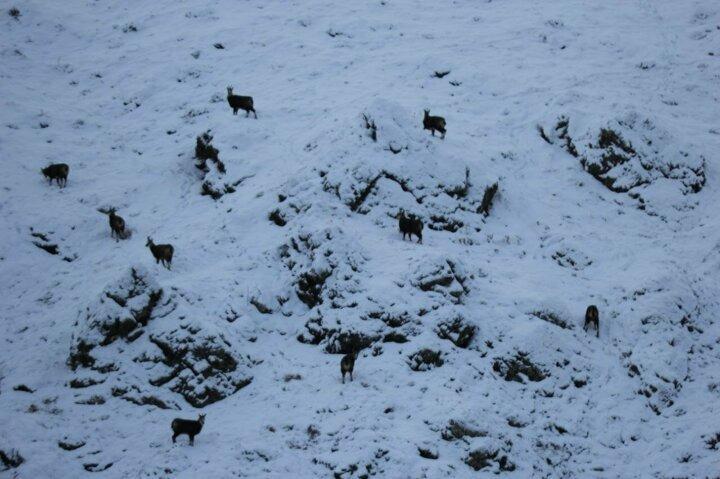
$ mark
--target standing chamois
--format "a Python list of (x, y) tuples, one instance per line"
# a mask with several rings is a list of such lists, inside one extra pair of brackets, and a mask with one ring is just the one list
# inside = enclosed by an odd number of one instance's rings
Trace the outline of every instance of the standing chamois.
[(205, 414), (200, 414), (197, 420), (191, 420), (176, 418), (172, 421), (171, 426), (173, 433), (172, 440), (175, 444), (177, 436), (184, 434), (188, 435), (190, 446), (194, 445), (194, 437), (201, 432), (205, 418)]
[(429, 114), (430, 110), (426, 109), (424, 111), (423, 125), (425, 130), (431, 130), (433, 137), (436, 130), (442, 134), (441, 138), (444, 139), (446, 132), (446, 121), (443, 117), (437, 116), (430, 116)]
[(230, 106), (233, 110), (233, 114), (236, 115), (239, 109), (242, 109), (246, 111), (246, 117), (248, 117), (251, 110), (257, 120), (257, 115), (255, 111), (254, 106), (253, 98), (250, 96), (242, 96), (233, 94), (233, 89), (230, 85), (227, 88), (227, 99)]
[(57, 164), (51, 164), (45, 168), (41, 169), (42, 174), (49, 179), (49, 183), (51, 184), (53, 180), (56, 180), (59, 186), (64, 187), (67, 183), (67, 179), (69, 172), (69, 165), (62, 163)]
[(594, 327), (596, 330), (596, 337), (600, 338), (599, 337), (599, 313), (598, 308), (594, 305), (589, 305), (586, 311), (585, 320), (583, 328), (586, 332), (588, 328)]
[(151, 237), (147, 237), (147, 241), (146, 246), (149, 247), (157, 263), (161, 262), (169, 271), (171, 265), (174, 249), (172, 245), (168, 244), (161, 244), (155, 245)]
[(357, 351), (354, 351), (343, 356), (340, 363), (340, 368), (342, 376), (342, 383), (345, 384), (345, 374), (349, 373), (351, 383), (353, 380), (353, 374), (354, 366), (357, 356)]
[(405, 212), (401, 208), (399, 215), (399, 229), (403, 236), (403, 241), (407, 235), (411, 241), (412, 239), (412, 234), (416, 235), (418, 238), (418, 243), (422, 243), (422, 238), (423, 222), (412, 213), (409, 217), (405, 216)]
[(111, 230), (111, 237), (115, 237), (117, 242), (118, 239), (126, 239), (125, 226), (125, 222), (123, 218), (116, 214), (116, 209), (111, 207), (108, 212), (109, 216), (109, 223)]

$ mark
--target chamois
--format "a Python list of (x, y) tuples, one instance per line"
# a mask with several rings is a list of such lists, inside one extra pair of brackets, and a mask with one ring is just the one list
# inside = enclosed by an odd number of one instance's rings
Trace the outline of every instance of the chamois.
[(62, 163), (57, 164), (51, 164), (45, 168), (41, 169), (42, 174), (49, 179), (49, 183), (51, 184), (53, 180), (56, 180), (59, 186), (64, 187), (67, 183), (67, 179), (69, 172), (69, 165)]
[(230, 85), (227, 88), (227, 99), (230, 106), (233, 110), (233, 114), (236, 115), (239, 109), (242, 109), (246, 111), (246, 117), (248, 117), (251, 110), (257, 120), (257, 115), (254, 108), (253, 98), (250, 96), (242, 96), (233, 94), (233, 89)]
[(350, 381), (353, 381), (353, 374), (354, 366), (357, 356), (357, 351), (354, 351), (343, 356), (340, 363), (340, 367), (342, 376), (342, 383), (345, 384), (345, 374), (349, 372)]
[(158, 244), (157, 246), (149, 236), (147, 240), (146, 246), (150, 248), (151, 252), (156, 260), (156, 264), (162, 261), (162, 263), (169, 271), (171, 265), (174, 249), (172, 245), (168, 244)]
[(586, 332), (588, 328), (594, 327), (596, 330), (596, 337), (600, 338), (599, 337), (599, 315), (598, 308), (594, 305), (589, 305), (586, 311), (585, 320), (583, 328)]
[(184, 434), (188, 435), (190, 446), (194, 445), (194, 437), (201, 432), (205, 418), (205, 414), (200, 414), (197, 420), (191, 420), (176, 418), (172, 421), (171, 426), (173, 433), (172, 440), (175, 444), (177, 436)]
[(442, 134), (441, 138), (444, 139), (446, 132), (446, 122), (444, 118), (439, 116), (430, 116), (429, 114), (430, 110), (426, 109), (424, 111), (423, 125), (425, 130), (431, 130), (433, 137), (436, 130)]
[(111, 208), (108, 213), (109, 213), (109, 223), (111, 230), (111, 236), (117, 239), (125, 239), (125, 222), (123, 218), (116, 214), (116, 208)]
[(422, 243), (422, 235), (423, 225), (422, 221), (413, 214), (409, 216), (405, 216), (404, 210), (400, 210), (399, 217), (399, 229), (403, 236), (403, 241), (407, 235), (411, 241), (413, 233), (418, 237), (418, 243)]

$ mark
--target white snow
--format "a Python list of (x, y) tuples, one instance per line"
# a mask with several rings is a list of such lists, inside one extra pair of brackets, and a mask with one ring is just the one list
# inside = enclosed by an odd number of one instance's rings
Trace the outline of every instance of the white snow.
[[(714, 477), (720, 472), (720, 188), (718, 184), (720, 140), (720, 8), (714, 1), (582, 0), (555, 2), (519, 0), (424, 2), (415, 0), (267, 2), (198, 1), (52, 2), (0, 2), (0, 290), (0, 451), (25, 458), (17, 468), (0, 469), (0, 477), (36, 478), (243, 477), (469, 477), (496, 472), (507, 477)], [(589, 174), (556, 136), (543, 142), (537, 125), (549, 131), (563, 115), (581, 156), (590, 154), (600, 128), (617, 128), (657, 166), (647, 171), (636, 159), (623, 171), (649, 182), (627, 193), (612, 192)], [(105, 293), (129, 291), (132, 269), (164, 295), (139, 336), (103, 344), (103, 328), (147, 305), (147, 291), (122, 306)], [(195, 168), (195, 138), (209, 129), (227, 173)], [(169, 426), (174, 417), (194, 418), (207, 413), (206, 424), (191, 448), (184, 435), (173, 445)], [(403, 241), (395, 217), (401, 208), (424, 219), (423, 242)], [(505, 381), (505, 361), (525, 359), (545, 374), (542, 380)], [(234, 116), (224, 97), (228, 84), (240, 95), (253, 95), (258, 119)], [(355, 337), (367, 346), (358, 356), (353, 381), (342, 385), (338, 362)], [(116, 243), (99, 208), (116, 207), (133, 235)], [(437, 335), (455, 319), (475, 330), (467, 349)], [(49, 185), (38, 170), (59, 161), (71, 165), (67, 188)], [(176, 248), (171, 270), (157, 264), (145, 244), (147, 236)], [(93, 340), (96, 365), (72, 367), (68, 360), (79, 339)], [(447, 119), (444, 141), (422, 129), (423, 108)], [(228, 397), (195, 409), (178, 390), (202, 395), (208, 385)], [(413, 371), (411, 356), (424, 348), (439, 352), (444, 364)], [(600, 336), (581, 327), (589, 303), (600, 308)], [(488, 216), (478, 213), (486, 187), (500, 185)], [(234, 186), (217, 200), (199, 193), (206, 179), (215, 187)], [(476, 450), (491, 457), (479, 473), (464, 462)], [(308, 272), (322, 277), (325, 285), (298, 296)], [(707, 181), (697, 193), (685, 182), (702, 166)], [(174, 362), (157, 345), (165, 340), (187, 355)], [(371, 139), (363, 114), (377, 125), (377, 143)], [(70, 382), (89, 378), (98, 384), (72, 388)], [(57, 245), (57, 256), (32, 243)], [(84, 444), (68, 452), (57, 443)], [(6, 13), (15, 5), (21, 13), (17, 20)], [(268, 219), (275, 209), (285, 226)], [(227, 353), (237, 366), (225, 371)], [(438, 458), (421, 458), (419, 447)]]

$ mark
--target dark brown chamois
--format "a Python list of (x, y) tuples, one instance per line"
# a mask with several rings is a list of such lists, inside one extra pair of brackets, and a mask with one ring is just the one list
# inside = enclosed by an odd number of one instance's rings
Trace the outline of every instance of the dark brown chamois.
[(345, 374), (349, 372), (350, 381), (353, 381), (353, 374), (354, 366), (357, 356), (357, 351), (354, 351), (343, 356), (340, 363), (340, 368), (342, 376), (342, 383), (345, 384)]
[(57, 164), (52, 164), (40, 170), (44, 176), (49, 179), (49, 183), (51, 184), (53, 180), (56, 180), (59, 186), (64, 187), (67, 183), (67, 179), (69, 172), (69, 165), (62, 163)]
[(188, 435), (190, 446), (194, 445), (194, 437), (201, 432), (205, 418), (205, 414), (200, 414), (197, 420), (191, 420), (176, 418), (172, 421), (171, 426), (173, 433), (172, 440), (174, 444), (177, 437), (183, 434)]
[(411, 241), (412, 239), (412, 234), (416, 235), (418, 239), (418, 243), (422, 243), (422, 238), (423, 222), (413, 214), (406, 216), (404, 210), (400, 210), (399, 217), (399, 227), (400, 231), (403, 235), (403, 241), (407, 235)]
[(227, 89), (228, 94), (227, 99), (230, 106), (233, 110), (233, 114), (236, 115), (238, 110), (242, 109), (246, 111), (246, 117), (249, 117), (249, 112), (253, 112), (255, 118), (257, 119), (257, 115), (255, 111), (254, 106), (253, 98), (250, 96), (246, 96), (234, 95), (232, 87), (228, 86)]
[(444, 139), (446, 132), (446, 121), (443, 117), (437, 116), (430, 116), (429, 114), (430, 110), (426, 109), (424, 111), (423, 125), (425, 130), (431, 130), (433, 137), (436, 130), (442, 134), (441, 138)]
[(149, 247), (157, 263), (161, 262), (169, 270), (171, 265), (174, 250), (173, 246), (169, 244), (158, 244), (157, 246), (149, 236), (147, 240), (146, 246)]
[(126, 236), (125, 231), (125, 222), (123, 218), (116, 214), (116, 209), (112, 207), (109, 211), (109, 223), (111, 230), (111, 237), (115, 237), (117, 241), (117, 239), (125, 239)]
[(598, 309), (595, 305), (591, 305), (587, 308), (585, 316), (585, 320), (583, 328), (586, 332), (588, 328), (594, 327), (596, 331), (596, 337), (600, 338), (599, 337), (599, 313)]

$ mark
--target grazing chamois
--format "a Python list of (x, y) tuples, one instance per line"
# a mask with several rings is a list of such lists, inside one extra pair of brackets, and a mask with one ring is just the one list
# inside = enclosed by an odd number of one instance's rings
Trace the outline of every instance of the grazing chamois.
[(254, 106), (253, 98), (250, 96), (242, 96), (233, 94), (233, 89), (231, 86), (227, 86), (227, 99), (230, 106), (233, 110), (233, 114), (236, 115), (239, 109), (242, 109), (246, 111), (246, 117), (248, 117), (251, 110), (257, 120), (257, 115), (255, 111)]
[(62, 163), (57, 164), (52, 164), (40, 170), (44, 176), (49, 179), (49, 183), (51, 184), (53, 180), (56, 180), (59, 186), (64, 187), (67, 183), (67, 179), (69, 172), (69, 165)]
[(117, 239), (125, 239), (125, 222), (123, 218), (116, 214), (116, 208), (111, 208), (108, 213), (109, 215), (109, 223), (111, 230), (111, 237), (115, 237), (117, 242)]
[(342, 376), (342, 383), (345, 384), (345, 374), (349, 372), (350, 381), (353, 381), (353, 374), (354, 366), (357, 356), (357, 351), (354, 351), (343, 356), (340, 363), (340, 368)]
[(172, 421), (171, 426), (173, 433), (172, 440), (175, 444), (177, 436), (184, 434), (188, 435), (190, 446), (194, 445), (194, 437), (201, 432), (205, 418), (205, 414), (200, 414), (197, 420), (191, 420), (176, 418)]
[(443, 117), (437, 116), (430, 116), (429, 114), (430, 110), (426, 109), (424, 111), (423, 125), (425, 130), (431, 130), (433, 137), (436, 130), (442, 134), (441, 138), (444, 139), (446, 132), (446, 121)]
[(173, 246), (169, 244), (161, 244), (155, 245), (151, 237), (147, 237), (147, 241), (146, 246), (149, 247), (157, 263), (161, 262), (169, 270), (171, 265), (174, 250)]
[(411, 241), (412, 239), (412, 234), (416, 235), (418, 239), (418, 243), (422, 243), (422, 238), (423, 222), (413, 214), (406, 216), (404, 210), (400, 210), (399, 217), (399, 229), (403, 236), (403, 241), (407, 235)]
[(586, 332), (588, 328), (594, 327), (596, 330), (596, 337), (600, 338), (599, 337), (599, 313), (598, 308), (594, 305), (589, 305), (586, 311), (585, 320), (583, 328)]

